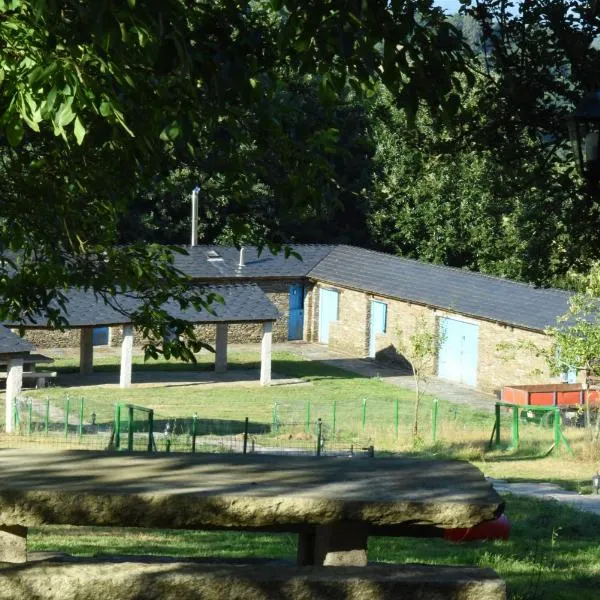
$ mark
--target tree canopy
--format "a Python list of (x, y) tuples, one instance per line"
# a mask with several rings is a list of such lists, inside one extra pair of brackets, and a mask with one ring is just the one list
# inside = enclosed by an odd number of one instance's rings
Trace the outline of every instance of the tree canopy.
[[(168, 248), (145, 243), (118, 246), (118, 226), (139, 189), (150, 189), (184, 160), (210, 180), (212, 164), (233, 160), (233, 169), (220, 169), (215, 176), (234, 183), (230, 211), (242, 215), (255, 180), (243, 167), (243, 160), (264, 133), (269, 140), (284, 140), (285, 130), (273, 117), (270, 102), (280, 94), (283, 73), (315, 82), (324, 107), (329, 105), (348, 87), (364, 95), (379, 81), (393, 92), (397, 102), (413, 118), (421, 100), (436, 114), (450, 115), (457, 107), (460, 81), (455, 75), (465, 71), (464, 47), (455, 30), (429, 0), (391, 1), (284, 0), (271, 2), (243, 0), (34, 0), (5, 0), (0, 3), (0, 157), (2, 210), (0, 220), (0, 318), (25, 319), (35, 311), (47, 312), (59, 324), (59, 309), (67, 287), (91, 288), (109, 300), (115, 290), (142, 292), (146, 302), (133, 320), (160, 337), (170, 326), (161, 306), (167, 298), (179, 296), (186, 279), (172, 267)], [(279, 195), (277, 202), (291, 214), (310, 210), (311, 194)], [(304, 151), (328, 144), (328, 133), (315, 130)], [(282, 182), (292, 189), (298, 169)], [(304, 166), (313, 165), (308, 154)]]

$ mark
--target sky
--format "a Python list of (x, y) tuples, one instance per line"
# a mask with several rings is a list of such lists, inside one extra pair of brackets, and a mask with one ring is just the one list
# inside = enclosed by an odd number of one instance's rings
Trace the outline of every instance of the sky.
[(434, 4), (444, 9), (447, 14), (453, 14), (457, 13), (459, 8), (460, 4), (458, 0), (435, 0)]

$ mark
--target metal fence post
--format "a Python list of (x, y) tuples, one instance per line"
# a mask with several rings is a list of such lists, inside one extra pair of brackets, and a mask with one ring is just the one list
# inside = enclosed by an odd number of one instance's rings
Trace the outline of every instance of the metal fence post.
[(500, 428), (501, 416), (501, 412), (499, 403), (496, 403), (495, 408), (495, 419), (496, 423), (495, 430), (495, 443), (498, 447), (501, 443)]
[(193, 415), (192, 424), (192, 453), (195, 453), (196, 449), (196, 445), (197, 425), (197, 415), (195, 414)]
[(129, 405), (128, 408), (128, 451), (133, 451), (133, 446), (134, 438), (133, 434), (134, 414), (134, 410), (133, 406)]
[(367, 403), (367, 399), (363, 397), (362, 404), (362, 429), (364, 432), (366, 425), (366, 421)]
[(399, 400), (395, 398), (395, 414), (394, 418), (395, 424), (395, 431), (396, 439), (400, 438), (399, 437)]
[(305, 430), (308, 434), (310, 431), (310, 415), (311, 411), (310, 402), (310, 398), (306, 403), (306, 421)]
[(154, 410), (150, 408), (148, 415), (148, 424), (149, 426), (148, 441), (147, 452), (153, 452), (153, 436), (154, 414)]
[(513, 406), (512, 411), (512, 421), (511, 436), (512, 438), (511, 447), (516, 450), (519, 446), (519, 409), (517, 406)]
[(243, 454), (245, 455), (247, 452), (248, 431), (249, 427), (249, 420), (247, 416), (245, 419), (244, 427), (243, 442)]
[(28, 435), (31, 435), (32, 431), (32, 402), (33, 401), (29, 400), (28, 407)]
[(554, 433), (554, 449), (557, 450), (559, 449), (561, 441), (561, 434), (560, 415), (560, 411), (557, 407), (554, 410), (554, 429), (553, 427)]
[(332, 436), (335, 436), (336, 430), (336, 400), (333, 400), (333, 404), (332, 425)]
[(434, 397), (432, 407), (432, 442), (435, 444), (437, 440), (437, 421), (438, 417), (439, 399)]
[(316, 453), (317, 457), (321, 456), (322, 436), (322, 421), (320, 417), (317, 421), (317, 444)]
[(50, 403), (50, 399), (46, 397), (45, 423), (45, 434), (48, 435), (49, 429), (49, 417)]
[(66, 399), (65, 414), (65, 438), (69, 437), (68, 436), (69, 417), (70, 405), (70, 399), (68, 395)]
[(277, 409), (278, 407), (278, 403), (274, 402), (273, 406), (272, 415), (272, 424), (273, 430), (276, 434), (279, 430), (278, 413)]
[(80, 400), (79, 419), (79, 437), (81, 440), (83, 433), (83, 427), (84, 405), (84, 399), (82, 396)]
[(119, 403), (115, 407), (115, 436), (114, 441), (115, 439), (114, 445), (116, 450), (120, 450), (120, 439), (121, 417), (121, 407)]

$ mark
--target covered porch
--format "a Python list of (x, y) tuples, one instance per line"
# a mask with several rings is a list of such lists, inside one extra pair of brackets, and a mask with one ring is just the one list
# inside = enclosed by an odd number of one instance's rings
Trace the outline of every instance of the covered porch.
[[(195, 325), (210, 324), (215, 325), (216, 333), (214, 368), (215, 373), (225, 373), (228, 368), (228, 326), (233, 323), (262, 323), (260, 374), (260, 385), (270, 385), (272, 377), (271, 367), (273, 322), (279, 317), (277, 310), (258, 286), (251, 284), (240, 285), (202, 286), (202, 292), (208, 294), (216, 294), (223, 299), (223, 303), (214, 303), (211, 307), (211, 312), (198, 310), (191, 308), (181, 309), (177, 303), (171, 302), (164, 307), (170, 316), (187, 321)], [(105, 303), (91, 292), (73, 291), (69, 294), (66, 317), (68, 323), (67, 329), (80, 329), (79, 346), (79, 373), (84, 376), (91, 376), (94, 372), (94, 329), (101, 327), (120, 327), (122, 331), (120, 350), (119, 387), (124, 388), (131, 386), (133, 373), (132, 365), (135, 334), (131, 319), (125, 312), (120, 312)], [(52, 330), (45, 317), (40, 318), (21, 326), (25, 329)], [(32, 348), (28, 342), (6, 330), (13, 337)], [(17, 326), (15, 322), (8, 326)]]

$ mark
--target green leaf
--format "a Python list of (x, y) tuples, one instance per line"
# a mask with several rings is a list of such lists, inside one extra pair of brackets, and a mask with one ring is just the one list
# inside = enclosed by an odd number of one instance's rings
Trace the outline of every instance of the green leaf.
[(106, 117), (110, 116), (113, 112), (112, 105), (109, 101), (103, 101), (100, 105), (99, 109), (101, 116)]
[(128, 4), (131, 9), (134, 9), (136, 4), (136, 0), (128, 0)]
[(75, 117), (75, 113), (73, 111), (71, 107), (73, 102), (73, 97), (71, 96), (64, 101), (59, 108), (56, 114), (56, 121), (59, 126), (64, 127), (71, 123)]
[(81, 145), (86, 134), (86, 130), (77, 115), (74, 122), (74, 134), (78, 145)]
[(44, 118), (48, 117), (52, 111), (57, 97), (57, 90), (54, 86), (47, 95), (46, 100), (41, 109), (41, 113)]
[(24, 134), (24, 127), (21, 119), (18, 115), (10, 122), (6, 130), (6, 135), (8, 139), (10, 145), (14, 147), (20, 144), (23, 138)]

